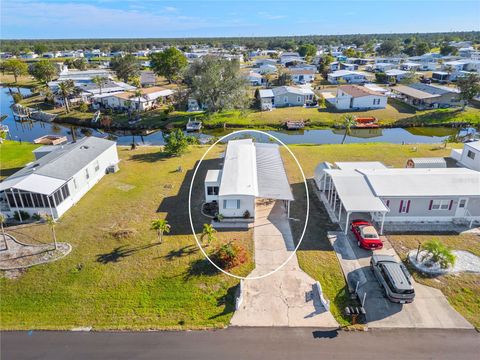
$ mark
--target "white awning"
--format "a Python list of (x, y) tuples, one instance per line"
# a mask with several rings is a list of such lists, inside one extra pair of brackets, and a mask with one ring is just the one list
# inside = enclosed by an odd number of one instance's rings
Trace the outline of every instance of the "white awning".
[(35, 174), (31, 174), (25, 176), (6, 180), (0, 183), (0, 191), (4, 191), (11, 188), (25, 191), (47, 195), (50, 195), (66, 183), (64, 180), (62, 180), (50, 177)]
[(347, 212), (388, 212), (389, 210), (384, 204), (381, 199), (374, 195), (364, 176), (356, 171), (346, 170), (325, 170), (326, 173), (330, 175), (339, 198), (344, 207)]

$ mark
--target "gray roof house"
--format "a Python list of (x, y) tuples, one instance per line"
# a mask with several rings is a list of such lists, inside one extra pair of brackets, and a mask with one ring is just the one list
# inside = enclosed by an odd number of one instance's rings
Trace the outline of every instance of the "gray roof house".
[(47, 214), (56, 219), (63, 215), (67, 210), (81, 199), (106, 173), (116, 171), (119, 161), (115, 142), (95, 137), (87, 137), (65, 145), (48, 146), (41, 151), (35, 151), (36, 160), (30, 163), (0, 183), (0, 207), (2, 212), (11, 217), (19, 210), (27, 212), (31, 215), (36, 214)]
[(315, 100), (315, 94), (309, 87), (279, 86), (272, 89), (268, 89), (260, 90), (258, 94), (262, 110), (272, 110), (273, 107), (305, 106), (307, 104)]
[(455, 106), (460, 106), (462, 103), (459, 97), (459, 90), (455, 88), (444, 86), (430, 84), (416, 83), (406, 85), (398, 85), (391, 88), (392, 92), (397, 95), (396, 97), (408, 104), (420, 109), (424, 109), (441, 108)]

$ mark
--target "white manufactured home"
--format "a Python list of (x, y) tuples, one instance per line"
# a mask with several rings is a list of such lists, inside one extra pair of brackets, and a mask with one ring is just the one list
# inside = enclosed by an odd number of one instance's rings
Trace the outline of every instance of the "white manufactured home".
[(347, 232), (349, 221), (354, 217), (364, 214), (370, 215), (372, 219), (380, 224), (381, 233), (385, 223), (465, 223), (470, 224), (474, 221), (480, 221), (480, 172), (464, 168), (388, 168), (377, 162), (370, 162), (354, 163), (319, 164), (315, 174), (315, 183), (329, 211), (334, 214), (336, 222), (344, 223)]
[(452, 149), (451, 157), (457, 161), (460, 165), (473, 170), (480, 171), (480, 141), (473, 141), (475, 142), (465, 143), (463, 149)]
[(251, 139), (229, 140), (225, 154), (223, 169), (212, 169), (208, 171), (204, 180), (205, 194), (205, 203), (218, 203), (218, 212), (224, 219), (253, 219), (255, 215), (255, 204), (257, 198), (287, 201), (287, 211), (289, 211), (289, 202), (294, 200), (281, 157), (278, 145), (269, 143), (254, 143)]
[(0, 183), (0, 204), (1, 212), (12, 218), (16, 212), (23, 211), (29, 214), (50, 215), (55, 219), (61, 217), (66, 211), (80, 200), (106, 173), (115, 172), (118, 168), (119, 161), (115, 142), (95, 137), (86, 137), (75, 142), (64, 145), (48, 146), (42, 151), (35, 153), (37, 159), (9, 177)]

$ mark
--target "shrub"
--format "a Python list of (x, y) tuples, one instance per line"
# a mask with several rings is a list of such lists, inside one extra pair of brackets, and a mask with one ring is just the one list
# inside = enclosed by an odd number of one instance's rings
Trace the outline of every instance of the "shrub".
[(23, 98), (22, 94), (18, 92), (14, 93), (12, 95), (13, 100), (15, 104), (19, 103)]
[(32, 220), (38, 221), (42, 219), (41, 215), (37, 213), (34, 213), (32, 216)]
[(78, 108), (80, 112), (87, 112), (88, 110), (88, 105), (84, 102), (80, 102), (80, 103)]
[(247, 209), (243, 214), (243, 218), (248, 219), (250, 218), (250, 213)]
[(246, 260), (246, 253), (245, 249), (241, 246), (232, 242), (230, 242), (220, 246), (216, 251), (214, 255), (215, 262), (224, 269), (230, 269), (245, 262)]
[(456, 257), (452, 252), (450, 248), (446, 247), (443, 243), (438, 240), (434, 239), (429, 241), (422, 245), (422, 249), (426, 251), (428, 256), (429, 256), (431, 261), (439, 264), (442, 269), (445, 269), (455, 264)]
[(15, 220), (20, 221), (20, 215), (23, 221), (30, 219), (30, 214), (28, 212), (21, 210), (19, 211), (15, 211), (13, 216)]

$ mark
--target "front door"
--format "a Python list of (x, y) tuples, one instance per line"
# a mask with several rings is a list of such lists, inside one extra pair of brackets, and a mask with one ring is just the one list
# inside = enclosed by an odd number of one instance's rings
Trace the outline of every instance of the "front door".
[(458, 202), (457, 208), (456, 210), (455, 217), (464, 217), (466, 214), (466, 212), (468, 200), (467, 198), (460, 198)]

